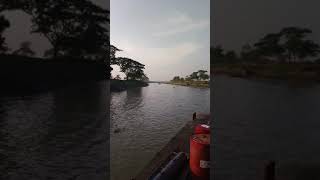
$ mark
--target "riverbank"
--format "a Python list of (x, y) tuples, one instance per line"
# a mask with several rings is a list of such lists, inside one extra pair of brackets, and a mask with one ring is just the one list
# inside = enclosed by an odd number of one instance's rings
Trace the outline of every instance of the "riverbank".
[(175, 85), (184, 86), (198, 88), (209, 88), (209, 82), (207, 81), (170, 81), (172, 82), (168, 82), (168, 84)]
[(53, 59), (34, 58), (14, 55), (2, 55), (0, 57), (0, 72), (1, 92), (8, 93), (13, 93), (15, 94), (40, 92), (76, 83), (96, 81), (107, 79), (107, 67), (104, 63), (82, 59), (65, 58)]
[(113, 79), (111, 80), (110, 81), (110, 91), (113, 92), (118, 92), (133, 88), (141, 87), (145, 87), (148, 86), (148, 83), (142, 81), (134, 80), (117, 80)]
[(233, 63), (231, 64), (217, 64), (211, 65), (212, 70), (214, 75), (222, 74), (227, 75), (234, 77), (250, 78), (265, 79), (275, 79), (295, 81), (301, 81), (320, 82), (320, 64), (310, 63), (281, 63), (283, 64), (275, 63), (258, 64), (240, 63)]

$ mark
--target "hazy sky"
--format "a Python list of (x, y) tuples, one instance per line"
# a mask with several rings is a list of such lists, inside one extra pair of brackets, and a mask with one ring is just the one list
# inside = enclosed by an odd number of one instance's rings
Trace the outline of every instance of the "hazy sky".
[[(202, 69), (209, 70), (210, 56), (209, 52), (210, 46), (210, 0), (118, 0), (110, 0), (111, 20), (111, 44), (123, 50), (117, 56), (129, 57), (146, 65), (145, 74), (152, 80), (171, 80), (175, 75), (184, 76), (188, 75), (197, 70)], [(114, 70), (113, 75), (120, 74), (117, 70)]]
[(282, 28), (286, 26), (299, 26), (312, 29), (314, 32), (311, 38), (315, 40), (319, 43), (320, 41), (320, 23), (319, 21), (320, 13), (319, 9), (320, 5), (320, 0), (215, 0), (211, 10), (212, 12), (212, 29), (213, 31), (211, 40), (211, 44), (220, 44), (228, 49), (240, 50), (241, 46), (247, 42), (251, 43), (257, 40), (267, 33), (273, 32), (277, 32)]

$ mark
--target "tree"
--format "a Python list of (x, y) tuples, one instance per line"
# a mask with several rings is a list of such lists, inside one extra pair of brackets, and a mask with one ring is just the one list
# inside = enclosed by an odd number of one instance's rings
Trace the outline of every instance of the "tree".
[(219, 45), (211, 47), (211, 55), (214, 57), (219, 58), (223, 58), (224, 56), (224, 51), (221, 45)]
[(180, 77), (179, 76), (175, 76), (172, 80), (173, 81), (180, 81)]
[(149, 79), (146, 75), (143, 75), (141, 79), (141, 80), (146, 82), (150, 80)]
[(31, 48), (30, 45), (31, 47), (31, 42), (28, 41), (22, 42), (20, 46), (21, 47), (12, 53), (16, 55), (28, 56), (32, 57), (33, 56), (36, 54)]
[(285, 50), (285, 56), (289, 62), (293, 62), (298, 60), (299, 59), (303, 59), (310, 56), (313, 57), (317, 56), (320, 51), (319, 50), (319, 45), (314, 42), (310, 40), (305, 39), (307, 35), (312, 33), (313, 32), (309, 29), (305, 28), (293, 27), (286, 27), (281, 30), (280, 33), (283, 37), (284, 40), (283, 47)]
[(192, 81), (191, 77), (190, 76), (186, 76), (185, 79), (185, 81)]
[(117, 60), (120, 67), (121, 72), (125, 73), (127, 81), (128, 80), (141, 80), (145, 78), (146, 76), (143, 70), (145, 65), (142, 64), (136, 61), (129, 58), (123, 57), (118, 57)]
[(200, 80), (205, 80), (209, 79), (209, 75), (205, 73), (207, 73), (207, 71), (205, 70), (199, 70), (198, 72), (199, 76), (198, 74)]
[(279, 44), (281, 36), (281, 34), (279, 33), (272, 33), (266, 35), (256, 43), (253, 45), (256, 47), (257, 53), (261, 56), (263, 56), (271, 58), (277, 58), (281, 57), (281, 56), (284, 51), (283, 47)]
[(198, 72), (194, 72), (189, 76), (191, 80), (198, 80), (199, 79)]
[(226, 52), (225, 57), (226, 57), (228, 61), (233, 61), (237, 59), (237, 54), (234, 52), (236, 51), (230, 50)]
[(0, 7), (0, 11), (9, 10), (22, 10), (31, 16), (32, 26), (32, 33), (39, 33), (46, 37), (53, 47), (52, 50), (53, 57), (57, 57), (59, 55), (64, 55), (80, 57), (90, 54), (94, 54), (99, 55), (101, 59), (109, 56), (108, 47), (109, 49), (109, 39), (107, 27), (109, 20), (109, 11), (103, 9), (97, 6), (88, 0), (16, 0), (10, 1), (1, 2)]
[(250, 52), (257, 52), (261, 56), (276, 58), (278, 60), (286, 60), (289, 62), (294, 62), (298, 60), (302, 60), (308, 57), (314, 57), (318, 55), (320, 51), (319, 45), (314, 42), (305, 38), (313, 32), (309, 29), (305, 28), (293, 27), (287, 27), (282, 29), (279, 33), (274, 33), (268, 34), (261, 39), (254, 45), (256, 49)]
[(4, 16), (0, 16), (0, 53), (4, 53), (8, 51), (9, 49), (6, 44), (5, 41), (5, 37), (3, 37), (3, 33), (5, 30), (6, 29), (10, 27), (10, 23), (9, 22)]
[(121, 50), (116, 47), (112, 45), (110, 45), (110, 64), (113, 65), (120, 65), (119, 59), (116, 58), (116, 52), (119, 51), (123, 51)]
[(147, 81), (150, 79), (145, 75), (144, 71), (145, 65), (142, 64), (137, 61), (134, 60), (126, 57), (116, 57), (116, 52), (119, 51), (123, 51), (112, 45), (110, 45), (110, 64), (113, 65), (117, 65), (120, 67), (120, 71), (124, 73), (125, 73), (126, 76), (125, 79), (130, 80), (138, 80)]

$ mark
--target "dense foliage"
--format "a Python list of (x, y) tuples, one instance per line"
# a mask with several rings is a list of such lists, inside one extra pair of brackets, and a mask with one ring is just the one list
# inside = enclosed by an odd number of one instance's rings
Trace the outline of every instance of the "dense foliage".
[(312, 32), (311, 30), (306, 28), (292, 27), (286, 27), (281, 30), (277, 33), (273, 33), (267, 34), (252, 45), (248, 44), (244, 45), (240, 53), (240, 57), (238, 57), (234, 51), (225, 51), (222, 47), (218, 45), (211, 48), (211, 55), (213, 58), (213, 63), (232, 63), (241, 61), (252, 62), (266, 61), (283, 62), (302, 62), (318, 56), (320, 49), (319, 45), (313, 41), (307, 38)]
[(199, 70), (199, 71), (191, 73), (190, 75), (185, 77), (185, 78), (178, 76), (173, 77), (173, 79), (171, 81), (175, 82), (180, 81), (198, 81), (200, 80), (205, 81), (209, 79), (209, 74), (208, 76), (207, 71), (203, 70)]

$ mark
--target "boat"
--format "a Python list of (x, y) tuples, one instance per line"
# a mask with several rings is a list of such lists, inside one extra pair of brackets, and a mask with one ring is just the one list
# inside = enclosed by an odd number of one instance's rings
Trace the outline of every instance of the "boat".
[(210, 114), (194, 113), (192, 119), (167, 143), (165, 147), (164, 147), (158, 152), (156, 154), (150, 162), (142, 170), (135, 178), (132, 178), (132, 180), (162, 180), (166, 179), (187, 180), (191, 179), (191, 174), (189, 166), (190, 145), (189, 143), (190, 137), (193, 133), (193, 131), (196, 125), (203, 124), (210, 125)]

